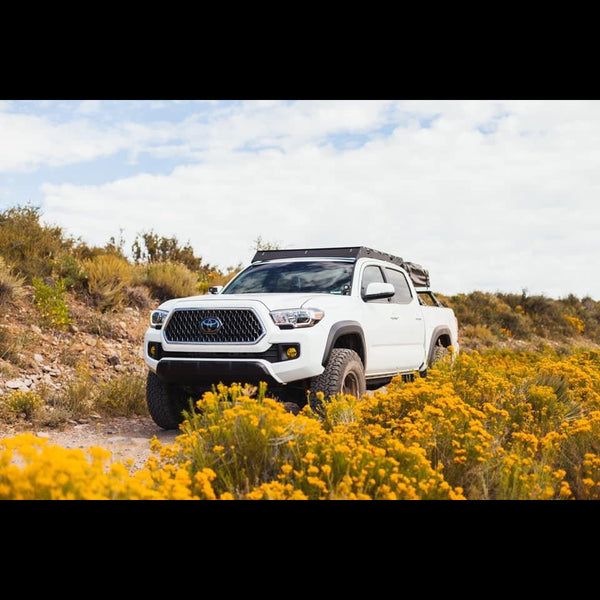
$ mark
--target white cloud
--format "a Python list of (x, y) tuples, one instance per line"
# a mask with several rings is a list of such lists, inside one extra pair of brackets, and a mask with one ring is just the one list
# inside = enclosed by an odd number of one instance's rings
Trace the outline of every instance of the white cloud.
[[(149, 228), (190, 241), (208, 261), (223, 266), (250, 259), (252, 240), (258, 235), (294, 246), (363, 244), (398, 254), (430, 267), (435, 288), (447, 293), (477, 289), (543, 292), (554, 295), (571, 293), (600, 295), (600, 284), (592, 276), (591, 266), (600, 252), (600, 211), (596, 206), (600, 182), (600, 102), (358, 102), (304, 101), (291, 104), (280, 102), (252, 102), (230, 106), (194, 104), (198, 111), (179, 122), (115, 122), (109, 127), (95, 124), (92, 113), (59, 124), (48, 118), (0, 111), (0, 171), (32, 169), (42, 165), (60, 166), (127, 151), (134, 161), (141, 152), (190, 163), (176, 168), (168, 175), (142, 174), (114, 181), (108, 172), (102, 185), (43, 184), (46, 218), (95, 243), (102, 243), (124, 226), (130, 242), (137, 231)], [(342, 151), (332, 143), (331, 134), (369, 134), (372, 139), (360, 148)], [(370, 134), (390, 123), (400, 124), (387, 138)]]
[(87, 115), (99, 112), (102, 106), (102, 102), (99, 100), (83, 100), (76, 111), (81, 114)]

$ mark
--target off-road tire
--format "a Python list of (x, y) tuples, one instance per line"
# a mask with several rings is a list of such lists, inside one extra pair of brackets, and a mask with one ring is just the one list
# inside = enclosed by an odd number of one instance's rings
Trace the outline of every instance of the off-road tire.
[(177, 429), (184, 418), (181, 411), (188, 409), (187, 401), (187, 395), (184, 391), (173, 384), (167, 383), (158, 378), (156, 374), (150, 371), (148, 373), (146, 385), (146, 397), (148, 408), (150, 415), (156, 424), (160, 427), (167, 430)]
[[(323, 392), (325, 399), (340, 393), (352, 393), (358, 397), (362, 396), (366, 391), (366, 383), (363, 364), (361, 358), (355, 351), (344, 348), (334, 348), (331, 352), (323, 373), (311, 379), (309, 404), (313, 410), (317, 410), (322, 406), (317, 397), (317, 392)], [(348, 388), (349, 384), (356, 390), (350, 392)]]
[(432, 353), (430, 361), (428, 367), (430, 368), (436, 363), (443, 358), (448, 354), (448, 349), (445, 347), (440, 345), (439, 340), (438, 340), (435, 345)]

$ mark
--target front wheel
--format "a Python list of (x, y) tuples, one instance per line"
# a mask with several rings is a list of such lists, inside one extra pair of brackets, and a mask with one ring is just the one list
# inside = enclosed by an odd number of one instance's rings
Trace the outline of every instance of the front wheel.
[(334, 348), (328, 360), (323, 373), (311, 380), (310, 395), (309, 403), (312, 409), (318, 409), (321, 404), (317, 398), (317, 392), (322, 392), (326, 399), (339, 393), (352, 395), (359, 398), (366, 392), (366, 382), (363, 363), (360, 357), (355, 351), (344, 348)]
[(164, 382), (154, 373), (150, 371), (147, 376), (146, 391), (146, 395), (147, 403), (150, 415), (156, 424), (160, 427), (167, 430), (177, 429), (184, 418), (182, 412), (189, 408), (186, 402), (188, 395), (180, 388), (172, 384)]

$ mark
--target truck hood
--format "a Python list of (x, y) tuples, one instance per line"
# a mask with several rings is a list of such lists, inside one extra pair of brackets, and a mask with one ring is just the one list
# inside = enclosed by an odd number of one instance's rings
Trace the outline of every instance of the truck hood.
[(160, 305), (160, 309), (169, 310), (178, 307), (202, 307), (203, 305), (218, 306), (251, 304), (255, 302), (260, 302), (269, 310), (289, 309), (305, 307), (321, 308), (331, 305), (332, 301), (347, 300), (349, 296), (340, 296), (329, 294), (227, 294), (205, 295), (182, 298), (167, 301)]

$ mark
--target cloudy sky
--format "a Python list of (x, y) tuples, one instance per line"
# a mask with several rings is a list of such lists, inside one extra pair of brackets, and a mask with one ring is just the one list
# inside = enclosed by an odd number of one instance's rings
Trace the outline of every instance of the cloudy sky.
[(595, 269), (600, 252), (600, 102), (508, 101), (218, 101), (87, 101), (0, 101), (0, 208), (29, 202), (42, 207), (45, 219), (92, 243), (103, 244), (122, 228), (129, 247), (137, 231), (150, 229), (188, 241), (207, 262), (223, 266), (250, 261), (252, 241), (258, 236), (291, 247), (368, 245), (428, 266), (435, 289), (446, 294), (473, 290), (542, 292), (555, 297), (572, 293), (600, 298), (600, 282)]

